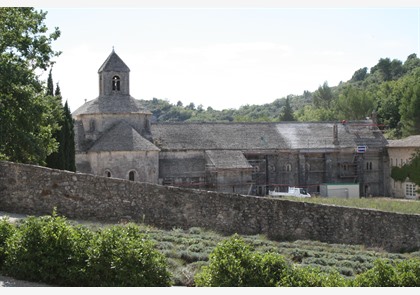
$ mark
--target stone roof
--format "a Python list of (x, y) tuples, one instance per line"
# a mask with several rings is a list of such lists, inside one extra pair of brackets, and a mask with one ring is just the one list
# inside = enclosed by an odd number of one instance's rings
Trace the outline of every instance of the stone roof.
[(209, 159), (214, 168), (221, 169), (248, 169), (252, 167), (248, 162), (241, 151), (223, 150), (206, 150), (205, 152)]
[(89, 150), (90, 151), (98, 152), (105, 151), (159, 151), (159, 148), (143, 137), (132, 127), (128, 123), (121, 121), (106, 132), (95, 143)]
[[(386, 146), (386, 141), (381, 132), (369, 121), (358, 121), (345, 124), (331, 122), (315, 123), (290, 122), (270, 123), (157, 123), (151, 125), (151, 132), (155, 141), (161, 149), (171, 150), (175, 149), (186, 150), (190, 149), (195, 150), (256, 150), (279, 149), (323, 149), (346, 148), (355, 148), (359, 145), (365, 145), (373, 148)], [(334, 145), (333, 127), (337, 123), (338, 145)]]
[(403, 139), (397, 140), (388, 140), (388, 147), (405, 147), (420, 148), (420, 135), (413, 135), (415, 136), (410, 136)]
[(80, 107), (71, 114), (74, 116), (85, 114), (113, 113), (144, 113), (151, 114), (141, 103), (140, 101), (130, 96), (119, 96), (109, 96), (99, 97), (93, 100), (87, 102)]
[(98, 73), (105, 72), (113, 71), (120, 72), (129, 72), (130, 70), (128, 67), (122, 60), (115, 52), (114, 49), (104, 62), (100, 68), (99, 67)]

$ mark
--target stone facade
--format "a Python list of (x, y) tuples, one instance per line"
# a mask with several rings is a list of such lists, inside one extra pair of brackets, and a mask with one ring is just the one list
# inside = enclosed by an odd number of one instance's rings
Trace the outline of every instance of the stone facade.
[[(389, 140), (388, 150), (390, 162), (390, 174), (392, 167), (396, 166), (400, 167), (409, 162), (412, 157), (420, 148), (420, 134), (415, 136), (411, 136), (401, 140)], [(420, 199), (420, 193), (418, 192), (418, 188), (416, 184), (411, 182), (407, 179), (408, 180), (404, 182), (394, 181), (391, 177), (390, 182), (390, 189), (392, 197), (413, 199)]]
[[(304, 187), (312, 194), (319, 194), (321, 183), (358, 183), (360, 187), (360, 196), (388, 196), (388, 158), (386, 150), (386, 140), (372, 121), (307, 123), (297, 122), (261, 123), (150, 123), (151, 113), (142, 107), (142, 103), (129, 95), (129, 69), (113, 50), (99, 70), (99, 97), (86, 103), (74, 112), (76, 141), (76, 165), (79, 172), (125, 179), (134, 179), (129, 175), (132, 170), (135, 175), (134, 180), (160, 184), (261, 196), (266, 195), (270, 189), (286, 191), (288, 186)], [(359, 146), (366, 148), (361, 152), (356, 151)]]
[(7, 212), (36, 215), (51, 214), (55, 207), (58, 213), (70, 218), (116, 222), (123, 220), (143, 223), (166, 229), (200, 227), (216, 231), (224, 234), (265, 235), (269, 238), (277, 241), (314, 240), (331, 243), (364, 245), (368, 247), (382, 248), (388, 251), (415, 251), (420, 249), (420, 215), (399, 214), (380, 211), (321, 205), (265, 197), (247, 196), (230, 193), (224, 193), (164, 186), (96, 176), (89, 174), (75, 173), (28, 165), (0, 161), (0, 209)]

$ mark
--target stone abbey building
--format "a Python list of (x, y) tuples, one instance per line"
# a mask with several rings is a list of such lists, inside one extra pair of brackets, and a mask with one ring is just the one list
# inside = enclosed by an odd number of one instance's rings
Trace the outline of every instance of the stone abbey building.
[(113, 50), (99, 69), (99, 97), (87, 102), (74, 112), (76, 141), (76, 163), (78, 172), (159, 184), (253, 195), (266, 195), (269, 189), (286, 190), (288, 186), (304, 187), (312, 194), (318, 194), (322, 183), (360, 183), (360, 196), (387, 196), (389, 179), (388, 170), (387, 142), (378, 128), (371, 120), (352, 122), (329, 122), (229, 123), (151, 123), (151, 113), (142, 106), (141, 102), (129, 95), (130, 69)]

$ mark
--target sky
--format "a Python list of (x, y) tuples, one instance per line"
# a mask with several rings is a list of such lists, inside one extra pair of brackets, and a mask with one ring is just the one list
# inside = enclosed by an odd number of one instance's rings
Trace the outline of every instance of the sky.
[(153, 98), (166, 99), (175, 105), (179, 100), (185, 105), (192, 103), (220, 110), (248, 105), (270, 103), (289, 94), (300, 95), (306, 90), (314, 91), (326, 81), (330, 87), (350, 79), (355, 71), (364, 67), (372, 68), (381, 58), (397, 59), (404, 62), (409, 54), (415, 53), (420, 57), (420, 5), (415, 6), (413, 1), (385, 2), (380, 6), (362, 4), (356, 5), (333, 6), (327, 3), (315, 6), (309, 2), (292, 2), (297, 4), (279, 5), (271, 1), (203, 1), (201, 6), (192, 1), (178, 1), (176, 6), (168, 1), (130, 2), (104, 2), (88, 6), (77, 0), (73, 4), (61, 5), (41, 1), (34, 7), (48, 12), (45, 23), (49, 28), (60, 27), (61, 37), (52, 44), (53, 49), (62, 51), (52, 70), (54, 82), (59, 84), (64, 100), (68, 101), (71, 111), (75, 110), (85, 102), (97, 98), (99, 91), (97, 71), (113, 49), (130, 69), (130, 95), (137, 99), (149, 100)]

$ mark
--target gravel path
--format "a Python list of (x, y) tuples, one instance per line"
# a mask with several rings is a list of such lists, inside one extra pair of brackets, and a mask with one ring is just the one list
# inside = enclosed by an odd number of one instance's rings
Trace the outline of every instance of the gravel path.
[(51, 287), (51, 286), (44, 284), (37, 283), (19, 280), (14, 279), (9, 277), (3, 276), (0, 275), (0, 287)]

